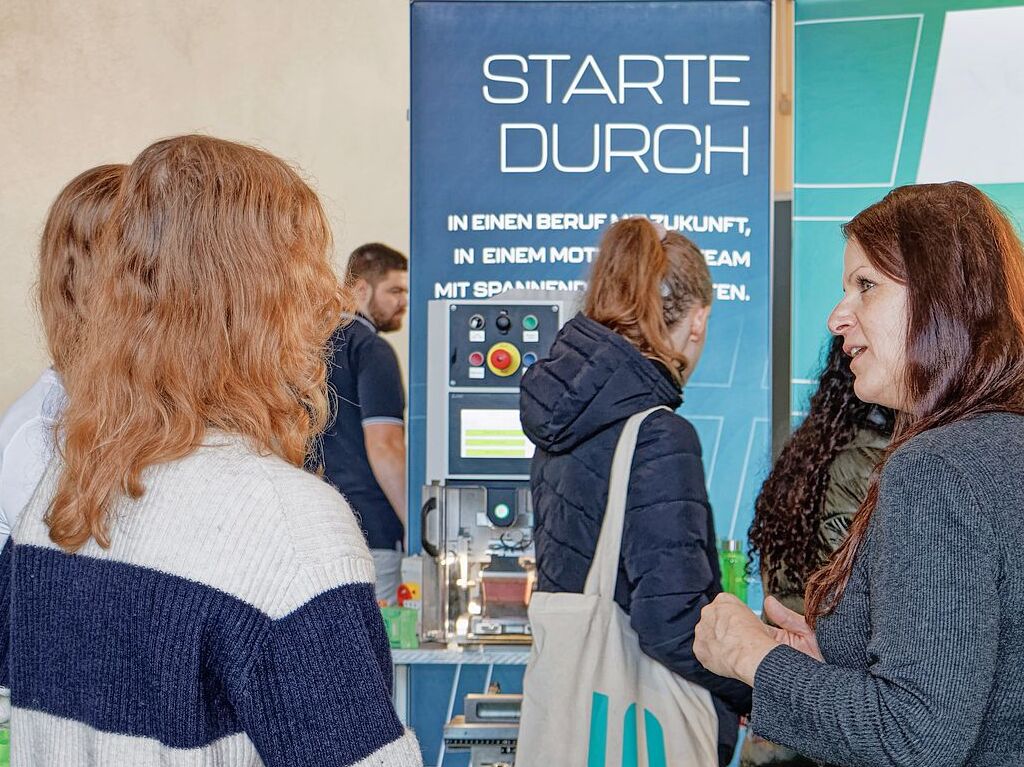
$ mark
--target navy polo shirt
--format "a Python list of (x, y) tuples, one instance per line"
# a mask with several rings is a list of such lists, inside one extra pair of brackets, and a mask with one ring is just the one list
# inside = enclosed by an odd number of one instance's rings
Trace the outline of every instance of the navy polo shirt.
[[(370, 549), (394, 549), (404, 538), (403, 525), (373, 474), (367, 456), (363, 431), (364, 424), (381, 423), (404, 425), (405, 397), (397, 358), (393, 349), (378, 333), (372, 321), (358, 314), (337, 330), (332, 338), (332, 363), (329, 373), (331, 396), (331, 422), (320, 439), (325, 477), (346, 497), (359, 520)], [(315, 454), (308, 463), (316, 467), (320, 462)]]

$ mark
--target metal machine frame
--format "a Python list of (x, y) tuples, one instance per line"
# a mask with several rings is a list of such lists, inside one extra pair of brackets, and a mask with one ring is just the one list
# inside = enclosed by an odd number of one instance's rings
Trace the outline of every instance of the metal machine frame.
[[(484, 300), (433, 300), (428, 307), (428, 354), (426, 482), (421, 496), (421, 542), (435, 567), (426, 566), (422, 586), (422, 638), (443, 642), (469, 643), (486, 642), (518, 643), (531, 641), (525, 609), (533, 583), (532, 506), (528, 484), (531, 446), (518, 431), (519, 380), (530, 364), (546, 354), (559, 330), (579, 303), (578, 293), (515, 293)], [(496, 425), (490, 428), (475, 419), (491, 419)]]

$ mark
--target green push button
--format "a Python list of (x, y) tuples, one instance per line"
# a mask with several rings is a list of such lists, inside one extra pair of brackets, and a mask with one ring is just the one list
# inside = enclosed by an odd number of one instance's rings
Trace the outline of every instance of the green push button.
[(524, 330), (531, 331), (536, 330), (539, 324), (537, 317), (531, 314), (524, 317), (522, 322)]
[(499, 520), (507, 520), (511, 513), (511, 510), (508, 504), (500, 503), (494, 507), (494, 516)]

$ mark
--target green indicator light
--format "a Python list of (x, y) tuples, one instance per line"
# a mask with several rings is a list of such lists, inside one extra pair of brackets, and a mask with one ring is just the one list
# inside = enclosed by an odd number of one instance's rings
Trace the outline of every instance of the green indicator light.
[(498, 503), (494, 509), (494, 514), (495, 518), (502, 520), (506, 519), (510, 516), (511, 510), (507, 504), (503, 503)]
[(528, 315), (523, 318), (522, 324), (525, 330), (530, 331), (536, 330), (538, 326), (539, 322), (536, 316), (532, 315)]

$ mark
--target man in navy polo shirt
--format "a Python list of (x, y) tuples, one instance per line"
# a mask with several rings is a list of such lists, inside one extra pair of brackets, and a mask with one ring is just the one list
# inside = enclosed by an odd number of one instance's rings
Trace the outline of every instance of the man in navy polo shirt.
[[(405, 397), (397, 357), (391, 346), (378, 333), (399, 330), (408, 304), (408, 264), (405, 255), (383, 244), (373, 243), (358, 247), (349, 257), (346, 278), (357, 299), (358, 314), (343, 318), (347, 321), (333, 335), (333, 362), (329, 375), (332, 397), (333, 420), (321, 438), (324, 475), (348, 500), (359, 520), (376, 565), (376, 593), (379, 603), (394, 604), (400, 581), (406, 507)], [(308, 463), (319, 466), (321, 456), (313, 455)]]

